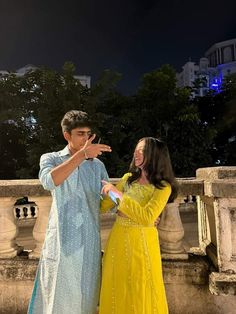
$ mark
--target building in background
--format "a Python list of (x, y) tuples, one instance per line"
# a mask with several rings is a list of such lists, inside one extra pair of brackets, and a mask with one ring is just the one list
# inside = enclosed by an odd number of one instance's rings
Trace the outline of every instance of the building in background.
[(209, 90), (213, 90), (217, 92), (220, 92), (223, 80), (228, 74), (236, 73), (236, 39), (233, 39), (217, 43), (216, 43), (209, 48), (205, 53), (205, 57), (200, 59), (199, 64), (195, 64), (195, 62), (189, 61), (182, 67), (183, 71), (177, 74), (177, 87), (190, 87), (194, 88), (193, 97), (198, 96), (204, 96)]
[[(22, 76), (26, 74), (26, 73), (30, 71), (34, 71), (39, 68), (33, 65), (29, 64), (19, 69), (14, 72), (10, 72), (5, 70), (0, 71), (0, 76), (5, 76), (10, 74), (14, 74), (17, 76)], [(80, 82), (82, 86), (90, 88), (91, 86), (91, 78), (90, 76), (80, 75), (75, 75), (74, 78), (80, 81)]]

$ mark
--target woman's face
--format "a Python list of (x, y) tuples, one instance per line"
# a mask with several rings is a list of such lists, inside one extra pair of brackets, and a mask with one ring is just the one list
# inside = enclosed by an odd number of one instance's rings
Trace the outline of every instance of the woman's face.
[(139, 142), (136, 147), (134, 153), (134, 162), (136, 167), (143, 168), (144, 156), (145, 140), (143, 140)]

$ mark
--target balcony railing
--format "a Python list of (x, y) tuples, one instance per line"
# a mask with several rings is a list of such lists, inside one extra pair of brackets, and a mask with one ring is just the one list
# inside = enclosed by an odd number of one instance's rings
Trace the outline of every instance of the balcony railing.
[[(210, 274), (210, 289), (214, 294), (232, 293), (236, 293), (236, 167), (216, 167), (199, 169), (196, 174), (196, 178), (184, 178), (178, 179), (179, 187), (179, 195), (177, 200), (173, 203), (167, 205), (165, 210), (162, 215), (158, 228), (161, 245), (162, 258), (169, 260), (187, 260), (189, 256), (185, 250), (183, 245), (184, 231), (179, 212), (179, 208), (185, 209), (187, 205), (192, 207), (196, 199), (198, 210), (198, 224), (199, 246), (191, 248), (190, 251), (196, 255), (207, 255), (213, 263), (217, 271)], [(29, 255), (29, 259), (38, 259), (43, 245), (51, 203), (51, 196), (49, 192), (45, 191), (38, 180), (0, 180), (0, 258), (13, 258), (19, 254), (24, 248), (16, 244), (18, 238), (24, 239), (19, 232), (19, 226), (24, 224), (34, 226), (32, 237), (34, 244)], [(114, 221), (115, 214), (105, 214), (101, 216), (101, 225), (102, 229), (110, 227)], [(26, 204), (15, 204), (17, 199), (27, 196), (30, 203)], [(110, 180), (115, 183), (119, 180), (114, 178)]]

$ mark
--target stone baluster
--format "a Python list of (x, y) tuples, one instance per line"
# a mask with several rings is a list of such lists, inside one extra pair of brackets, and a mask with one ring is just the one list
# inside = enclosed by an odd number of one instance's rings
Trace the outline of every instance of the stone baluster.
[(45, 196), (41, 197), (33, 197), (34, 202), (37, 204), (38, 210), (38, 215), (33, 231), (33, 238), (34, 238), (36, 242), (36, 246), (34, 250), (29, 254), (29, 258), (33, 259), (35, 258), (39, 258), (40, 256), (45, 237), (45, 235), (48, 223), (48, 218), (52, 200), (51, 196)]
[(38, 213), (38, 209), (36, 204), (35, 203), (33, 204), (15, 205), (14, 214), (16, 218), (20, 220), (24, 219), (28, 219), (37, 218)]
[(212, 272), (210, 275), (209, 285), (210, 291), (214, 294), (236, 294), (236, 208), (236, 167), (213, 167), (207, 168), (198, 169), (196, 174), (197, 178), (204, 179), (204, 196), (201, 196), (199, 203), (200, 225), (199, 235), (200, 241), (200, 245), (204, 250), (215, 266), (217, 272)]
[(18, 233), (18, 229), (14, 215), (14, 210), (13, 206), (15, 202), (15, 198), (13, 197), (2, 197), (0, 203), (0, 258), (12, 258), (14, 257), (23, 250), (23, 248), (18, 246), (17, 245), (15, 241), (16, 237)]
[(185, 251), (183, 247), (182, 241), (184, 236), (184, 231), (182, 223), (179, 212), (179, 203), (177, 202), (167, 204), (162, 214), (160, 224), (159, 222), (158, 229), (162, 254), (162, 258), (167, 259), (188, 259), (188, 255)]

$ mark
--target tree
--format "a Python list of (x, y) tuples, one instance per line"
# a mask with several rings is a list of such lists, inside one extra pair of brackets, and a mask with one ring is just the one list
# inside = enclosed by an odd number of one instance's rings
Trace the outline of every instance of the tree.
[(213, 164), (222, 165), (230, 165), (235, 164), (236, 160), (236, 113), (235, 105), (236, 101), (236, 74), (231, 74), (233, 75), (228, 75), (225, 79), (220, 93), (215, 93), (214, 91), (210, 91), (206, 96), (197, 98), (196, 103), (198, 106), (200, 114), (200, 117), (204, 124), (215, 133), (215, 137), (213, 143), (211, 152), (213, 161)]
[(166, 141), (170, 150), (173, 164), (176, 174), (180, 176), (191, 176), (195, 175), (195, 171), (198, 167), (210, 165), (212, 160), (209, 150), (214, 134), (210, 132), (201, 122), (197, 106), (194, 105), (191, 100), (191, 90), (188, 88), (177, 88), (175, 70), (168, 65), (164, 65), (160, 69), (144, 75), (143, 82), (139, 89), (137, 97), (138, 109), (134, 114), (139, 121), (135, 120), (135, 136), (141, 137), (144, 136), (156, 136)]
[(105, 162), (110, 176), (116, 177), (127, 171), (132, 155), (137, 140), (145, 136), (159, 137), (167, 142), (176, 174), (180, 176), (194, 176), (197, 168), (215, 165), (219, 159), (223, 165), (235, 162), (235, 103), (236, 99), (235, 76), (230, 77), (225, 83), (222, 92), (218, 94), (210, 93), (204, 97), (191, 99), (191, 88), (177, 88), (175, 72), (171, 66), (165, 65), (158, 69), (144, 75), (141, 83), (136, 94), (132, 96), (123, 96), (117, 89), (117, 83), (121, 78), (121, 74), (108, 70), (104, 71), (94, 86), (90, 89), (81, 85), (79, 81), (74, 77), (76, 67), (70, 62), (65, 62), (61, 73), (48, 68), (40, 68), (21, 77), (10, 75), (0, 78), (0, 111), (2, 120), (0, 122), (0, 151), (3, 157), (1, 165), (0, 174), (3, 179), (12, 178), (37, 178), (39, 158), (43, 153), (62, 149), (66, 143), (61, 133), (60, 121), (65, 113), (72, 109), (83, 110), (87, 112), (95, 122), (94, 132), (102, 138), (102, 142), (110, 144), (113, 150), (111, 154), (103, 154), (101, 158)]

